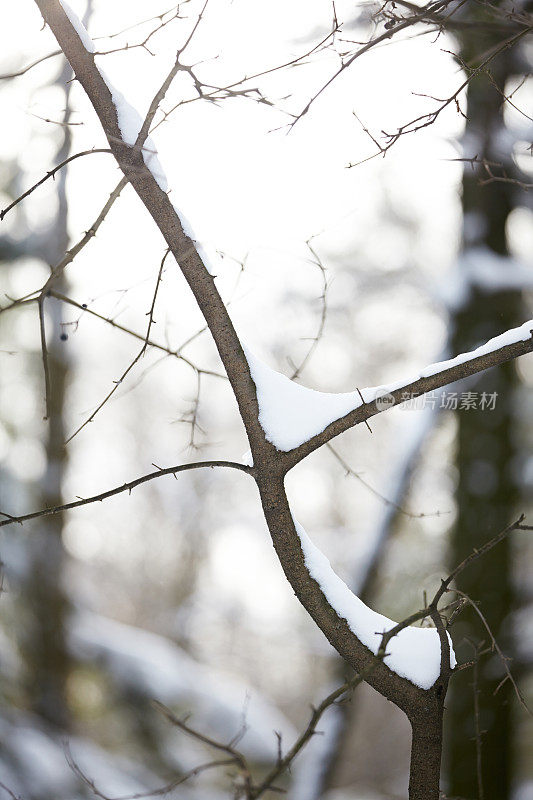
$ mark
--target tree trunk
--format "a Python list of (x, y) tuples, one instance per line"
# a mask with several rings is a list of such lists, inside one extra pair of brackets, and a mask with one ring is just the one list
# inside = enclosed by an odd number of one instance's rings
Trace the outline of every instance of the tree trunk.
[[(458, 515), (451, 541), (451, 561), (456, 564), (489, 536), (507, 525), (515, 513), (519, 498), (516, 474), (515, 402), (518, 380), (514, 362), (484, 374), (475, 384), (463, 388), (496, 396), (495, 410), (477, 408), (457, 412), (458, 436), (457, 466), (459, 475), (457, 495)], [(452, 796), (479, 797), (483, 793), (485, 800), (506, 800), (510, 795), (512, 740), (512, 688), (507, 681), (495, 692), (505, 673), (494, 652), (480, 663), (480, 686), (472, 686), (472, 671), (461, 672), (453, 681), (449, 706), (447, 746), (449, 769), (449, 792)], [(464, 214), (463, 257), (476, 256), (480, 247), (486, 258), (500, 257), (501, 279), (505, 281), (507, 246), (506, 223), (515, 202), (516, 186), (501, 181), (480, 186), (480, 179), (487, 176), (482, 167), (467, 165), (463, 181), (463, 208)], [(508, 176), (515, 173), (509, 145), (505, 144), (502, 94), (513, 71), (514, 51), (507, 51), (491, 64), (492, 82), (486, 74), (476, 76), (469, 85), (465, 139), (469, 151), (465, 155), (503, 164)], [(462, 352), (520, 322), (523, 310), (521, 292), (504, 288), (496, 289), (466, 273), (467, 296), (454, 318), (454, 352)], [(479, 604), (500, 646), (510, 656), (512, 644), (507, 620), (514, 604), (511, 568), (511, 542), (507, 538), (497, 549), (473, 565), (461, 578), (461, 589)], [(455, 629), (459, 660), (471, 660), (474, 653), (472, 642), (488, 641), (488, 636), (473, 609), (468, 609), (460, 618)], [(481, 30), (460, 33), (462, 59), (466, 62), (492, 44), (489, 36), (484, 36)], [(478, 693), (479, 713), (474, 713), (474, 692)], [(476, 765), (481, 751), (481, 771)], [(483, 732), (476, 742), (476, 730)], [(485, 14), (480, 5), (476, 13)]]
[(439, 800), (440, 794), (440, 779), (443, 730), (443, 703), (440, 698), (428, 698), (428, 704), (416, 718), (411, 719), (412, 737), (409, 788), (409, 800)]
[[(28, 553), (29, 569), (22, 588), (26, 610), (22, 648), (26, 664), (26, 691), (30, 709), (56, 728), (66, 729), (70, 725), (66, 690), (70, 661), (65, 640), (65, 627), (70, 603), (63, 589), (65, 554), (62, 542), (63, 514), (43, 517), (34, 524), (28, 538)], [(40, 498), (38, 503), (40, 507), (56, 506), (62, 502), (62, 482), (66, 465), (65, 438), (63, 413), (68, 365), (65, 342), (60, 339), (61, 325), (61, 310), (58, 303), (49, 298), (44, 305), (52, 333), (48, 342), (50, 385), (49, 416), (45, 438), (46, 458), (46, 469), (39, 487)], [(57, 175), (58, 212), (50, 231), (49, 256), (54, 264), (60, 261), (68, 247), (66, 183), (66, 168)], [(56, 154), (57, 163), (68, 156), (71, 140), (69, 126), (65, 124), (62, 128), (62, 139)], [(66, 108), (64, 122), (68, 122), (69, 112), (68, 108), (69, 80), (73, 74), (67, 63), (56, 82), (62, 87), (67, 86), (65, 93)], [(39, 388), (42, 407), (42, 383)]]

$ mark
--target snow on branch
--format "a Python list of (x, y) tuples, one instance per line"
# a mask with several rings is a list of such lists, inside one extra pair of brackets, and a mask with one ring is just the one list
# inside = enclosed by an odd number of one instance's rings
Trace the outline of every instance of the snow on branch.
[[(116, 110), (118, 124), (123, 140), (128, 146), (133, 147), (136, 143), (144, 121), (136, 108), (129, 103), (121, 92), (114, 86), (101, 66), (97, 65), (95, 60), (95, 65), (111, 94), (113, 104)], [(168, 186), (165, 174), (158, 159), (155, 144), (149, 136), (141, 144), (143, 152), (143, 157), (145, 164), (152, 174), (162, 191), (167, 192)], [(60, 0), (61, 5), (87, 52), (94, 55), (96, 51), (92, 39), (82, 22), (77, 15), (65, 0)]]
[(95, 49), (94, 44), (87, 30), (82, 22), (66, 0), (59, 0), (60, 4), (62, 7), (70, 22), (76, 31), (85, 49), (90, 53), (95, 53)]
[(297, 384), (265, 364), (246, 348), (245, 352), (256, 388), (259, 407), (259, 420), (267, 438), (280, 452), (296, 451), (289, 461), (295, 463), (321, 445), (358, 423), (394, 405), (529, 352), (533, 351), (533, 319), (519, 327), (505, 332), (473, 350), (446, 361), (431, 364), (414, 375), (384, 385), (338, 394), (316, 391)]
[[(329, 561), (323, 553), (314, 545), (301, 525), (294, 519), (295, 528), (300, 539), (306, 566), (312, 578), (318, 583), (328, 602), (340, 617), (346, 620), (349, 627), (356, 636), (374, 655), (378, 655), (383, 639), (383, 633), (395, 628), (397, 623), (367, 607), (348, 587), (333, 570)], [(439, 633), (436, 628), (421, 628), (409, 626), (399, 631), (387, 644), (387, 654), (384, 659), (384, 664), (401, 677), (405, 678), (415, 685), (425, 690), (429, 689), (439, 677), (441, 672), (441, 646)], [(447, 633), (450, 644), (450, 667), (454, 669), (456, 662), (450, 638)]]
[(362, 403), (358, 392), (333, 394), (316, 391), (305, 387), (272, 369), (254, 355), (246, 346), (244, 350), (249, 364), (252, 378), (256, 386), (259, 406), (259, 419), (268, 441), (275, 445), (278, 450), (288, 451), (298, 446), (323, 430), (328, 425)]

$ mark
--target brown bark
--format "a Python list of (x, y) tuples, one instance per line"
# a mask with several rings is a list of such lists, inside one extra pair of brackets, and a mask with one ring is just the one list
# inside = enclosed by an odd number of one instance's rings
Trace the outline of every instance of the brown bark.
[(440, 797), (439, 784), (442, 748), (443, 704), (444, 691), (438, 696), (430, 690), (428, 694), (427, 703), (422, 710), (411, 718), (412, 738), (409, 789), (409, 800), (436, 800)]

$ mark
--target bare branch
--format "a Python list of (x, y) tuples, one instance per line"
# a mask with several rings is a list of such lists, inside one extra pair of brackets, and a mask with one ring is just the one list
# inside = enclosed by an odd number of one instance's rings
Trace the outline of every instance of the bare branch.
[(148, 313), (149, 321), (142, 350), (141, 355), (145, 354), (149, 341), (150, 333), (154, 320), (153, 316), (157, 297), (165, 262), (171, 250), (167, 249), (161, 261), (153, 296), (151, 307)]
[[(466, 601), (475, 612), (481, 621), (490, 638), (493, 651), (497, 653), (506, 673), (504, 680), (509, 680), (513, 687), (516, 697), (526, 712), (533, 717), (533, 713), (526, 702), (512, 674), (508, 664), (508, 659), (499, 646), (492, 632), (489, 624), (479, 607), (469, 596), (457, 589), (450, 589)], [(525, 530), (533, 530), (533, 528), (521, 526), (516, 529)]]
[(381, 43), (391, 38), (399, 32), (411, 27), (414, 25), (427, 19), (428, 14), (447, 6), (452, 0), (438, 0), (438, 2), (431, 3), (401, 22), (390, 28), (380, 35), (366, 43), (347, 59), (343, 61), (341, 65), (337, 70), (322, 86), (313, 96), (291, 124), (290, 127), (292, 129), (302, 117), (307, 114), (315, 102), (338, 77), (358, 59), (367, 52)]
[(387, 144), (379, 145), (374, 137), (364, 128), (377, 146), (379, 151), (372, 155), (355, 163), (349, 163), (349, 168), (358, 166), (380, 155), (385, 155), (391, 147), (393, 147), (402, 136), (415, 133), (434, 124), (444, 110), (454, 103), (457, 111), (464, 116), (459, 105), (459, 97), (475, 76), (485, 71), (490, 63), (499, 55), (513, 46), (533, 29), (532, 25), (528, 24), (511, 37), (493, 48), (477, 67), (469, 68), (465, 65), (468, 75), (453, 94), (445, 99), (430, 98), (439, 102), (439, 106), (434, 110), (423, 114), (402, 125), (393, 133), (383, 133)]
[(67, 158), (51, 170), (40, 180), (31, 187), (4, 209), (0, 211), (0, 223), (6, 215), (6, 214), (50, 178), (54, 177), (58, 171), (71, 162), (81, 157), (97, 153), (111, 153), (112, 151), (108, 148), (95, 148), (77, 153)]
[[(42, 359), (45, 383), (45, 415), (44, 419), (48, 419), (50, 414), (50, 378), (45, 323), (44, 306), (45, 300), (51, 288), (58, 280), (65, 269), (94, 236), (121, 192), (128, 182), (128, 178), (122, 177), (93, 224), (76, 245), (67, 252), (62, 260), (53, 268), (49, 277), (39, 293), (38, 300), (41, 346)], [(10, 308), (15, 306), (18, 302), (14, 301)]]
[[(227, 380), (227, 376), (220, 372), (199, 367), (189, 359), (183, 355), (182, 350), (195, 338), (206, 330), (205, 327), (198, 331), (178, 347), (173, 349), (151, 339), (146, 340), (146, 335), (135, 331), (119, 323), (114, 319), (100, 314), (92, 309), (85, 303), (80, 303), (67, 296), (52, 289), (48, 291), (49, 296), (53, 297), (77, 309), (94, 317), (140, 341), (146, 341), (147, 345), (163, 352), (182, 361), (195, 371), (199, 371), (203, 374)], [(32, 298), (23, 302), (34, 302), (37, 298)], [(2, 310), (7, 310), (13, 306), (9, 306)]]
[(161, 712), (173, 725), (181, 730), (188, 735), (205, 744), (217, 750), (227, 753), (238, 767), (244, 780), (244, 790), (246, 798), (253, 798), (252, 782), (250, 773), (247, 762), (243, 754), (230, 744), (223, 744), (189, 726), (186, 721), (180, 719), (168, 708), (158, 701), (154, 700), (152, 702), (155, 708)]
[(358, 473), (349, 466), (349, 465), (336, 449), (328, 442), (326, 446), (334, 456), (345, 471), (346, 475), (354, 478), (360, 482), (363, 486), (386, 505), (394, 508), (401, 514), (412, 519), (417, 519), (429, 517), (437, 517), (448, 512), (421, 512), (417, 513), (411, 512), (404, 508), (396, 502), (386, 497), (379, 492)]
[[(91, 422), (93, 421), (100, 410), (104, 407), (114, 394), (127, 376), (145, 354), (148, 345), (150, 333), (153, 322), (153, 313), (157, 297), (159, 287), (165, 262), (171, 250), (167, 249), (162, 259), (159, 269), (153, 296), (151, 307), (148, 313), (149, 319), (146, 333), (144, 337), (142, 346), (137, 354), (125, 370), (117, 381), (114, 381), (114, 386), (91, 414), (66, 440), (66, 445)], [(195, 366), (198, 382), (198, 397), (197, 404), (199, 401), (199, 385), (201, 373)], [(196, 412), (195, 412), (193, 424), (196, 418)]]
[(51, 402), (51, 391), (50, 374), (46, 333), (46, 323), (44, 309), (44, 302), (45, 296), (41, 293), (38, 300), (39, 324), (41, 348), (41, 353), (43, 368), (45, 391), (45, 413), (44, 420), (48, 420), (50, 416)]
[(440, 600), (444, 593), (449, 589), (450, 585), (456, 578), (460, 574), (472, 563), (476, 561), (496, 546), (502, 541), (512, 532), (516, 530), (525, 531), (529, 531), (533, 530), (533, 526), (524, 525), (523, 522), (525, 518), (523, 514), (514, 522), (509, 525), (479, 548), (477, 548), (459, 564), (441, 584), (431, 604), (436, 605)]
[(306, 243), (306, 244), (313, 257), (312, 263), (316, 265), (321, 272), (322, 280), (322, 293), (320, 296), (321, 310), (319, 323), (317, 333), (311, 340), (311, 344), (303, 359), (298, 366), (292, 365), (294, 370), (291, 376), (291, 380), (295, 380), (301, 373), (309, 361), (320, 341), (324, 332), (327, 314), (327, 293), (328, 289), (327, 272), (320, 258), (311, 243), (313, 236)]
[(144, 798), (156, 797), (166, 795), (179, 786), (202, 773), (208, 770), (224, 766), (228, 766), (234, 763), (234, 759), (228, 759), (213, 761), (200, 765), (192, 769), (163, 786), (144, 792), (139, 792), (131, 794), (111, 797), (98, 788), (94, 780), (87, 776), (75, 760), (68, 744), (64, 746), (67, 763), (72, 771), (91, 791), (94, 795), (102, 800), (140, 800)]
[[(149, 40), (164, 27), (175, 19), (180, 19), (179, 10), (180, 4), (174, 6), (167, 11), (129, 26), (126, 28), (114, 33), (98, 37), (94, 37), (94, 41), (105, 39), (113, 39), (129, 31), (153, 21), (158, 21), (157, 27), (146, 36), (141, 42), (133, 44), (128, 43), (121, 47), (106, 51), (95, 51), (95, 55), (101, 56), (121, 51), (125, 51), (141, 47), (150, 52), (146, 46)], [(32, 69), (45, 61), (62, 54), (62, 50), (58, 49), (39, 58), (17, 71), (0, 75), (0, 80), (4, 80), (11, 79), (22, 76)], [(174, 12), (174, 15), (170, 19), (166, 20), (164, 18)]]
[(58, 55), (62, 55), (62, 51), (59, 49), (45, 55), (37, 59), (26, 66), (17, 71), (0, 75), (0, 80), (5, 80), (15, 78), (21, 76), (25, 74), (33, 68), (37, 66), (45, 61)]
[(312, 708), (311, 718), (307, 726), (296, 740), (293, 745), (284, 756), (279, 757), (276, 764), (258, 786), (252, 791), (251, 798), (259, 798), (267, 791), (271, 789), (275, 781), (290, 767), (297, 756), (315, 734), (318, 723), (326, 710), (340, 700), (345, 695), (351, 692), (361, 683), (365, 680), (366, 675), (362, 673), (357, 675), (329, 694), (316, 708)]
[(0, 789), (4, 790), (9, 796), (13, 800), (23, 800), (20, 796), (15, 794), (11, 789), (2, 782), (0, 782)]
[(76, 508), (96, 502), (100, 502), (113, 496), (125, 492), (130, 493), (136, 487), (163, 476), (171, 475), (175, 476), (181, 472), (204, 468), (224, 467), (235, 469), (253, 475), (255, 468), (236, 462), (217, 460), (209, 460), (180, 465), (166, 468), (159, 468), (154, 472), (145, 475), (99, 494), (86, 498), (80, 498), (75, 501), (61, 505), (44, 509), (20, 516), (12, 516), (0, 511), (0, 515), (7, 517), (7, 519), (0, 521), (0, 527), (17, 523), (21, 524), (26, 521), (45, 516), (53, 515)]

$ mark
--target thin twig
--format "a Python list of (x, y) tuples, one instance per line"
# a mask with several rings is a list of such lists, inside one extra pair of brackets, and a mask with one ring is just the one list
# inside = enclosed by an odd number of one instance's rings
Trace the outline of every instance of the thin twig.
[[(315, 734), (318, 723), (326, 710), (339, 701), (342, 697), (355, 689), (364, 680), (366, 669), (364, 673), (358, 674), (328, 695), (316, 708), (312, 708), (311, 717), (307, 726), (284, 756), (279, 753), (277, 763), (258, 786), (253, 791), (250, 797), (254, 800), (260, 797), (271, 788), (273, 783), (290, 767), (299, 753)], [(368, 668), (374, 667), (373, 662)]]
[(331, 443), (327, 443), (327, 447), (345, 471), (346, 475), (354, 478), (360, 482), (364, 487), (382, 501), (385, 505), (392, 506), (400, 513), (410, 518), (415, 519), (430, 517), (441, 516), (443, 512), (438, 511), (426, 513), (425, 512), (415, 513), (409, 511), (380, 493), (349, 465)]
[(0, 527), (17, 523), (21, 524), (26, 521), (44, 516), (53, 515), (76, 508), (96, 502), (100, 502), (108, 498), (126, 491), (130, 493), (136, 487), (150, 481), (166, 475), (175, 475), (180, 472), (203, 468), (225, 467), (235, 469), (253, 475), (254, 468), (237, 462), (218, 460), (207, 460), (170, 467), (162, 468), (114, 488), (87, 498), (79, 498), (78, 500), (61, 505), (47, 508), (20, 516), (12, 516), (0, 510), (0, 515), (7, 517), (7, 519), (0, 521)]
[(65, 754), (68, 765), (72, 771), (91, 791), (94, 795), (102, 800), (140, 800), (144, 798), (156, 797), (169, 794), (173, 790), (191, 779), (208, 770), (224, 766), (228, 766), (234, 763), (234, 759), (226, 759), (213, 761), (199, 765), (161, 787), (151, 790), (124, 795), (111, 797), (98, 788), (94, 780), (86, 775), (74, 758), (68, 744), (65, 747)]
[(53, 268), (49, 277), (39, 292), (38, 301), (42, 360), (44, 373), (45, 387), (45, 415), (44, 419), (48, 419), (50, 415), (50, 394), (51, 390), (45, 322), (44, 304), (51, 288), (59, 279), (65, 269), (94, 236), (121, 192), (130, 180), (126, 177), (122, 177), (93, 224), (76, 245), (67, 251), (63, 259)]
[(45, 174), (46, 175), (32, 186), (5, 208), (0, 211), (0, 221), (2, 221), (8, 212), (12, 209), (50, 178), (54, 177), (58, 171), (71, 162), (81, 157), (97, 153), (111, 153), (112, 151), (108, 148), (93, 148), (93, 149), (82, 151), (70, 156)]
[(0, 789), (4, 790), (12, 799), (13, 800), (24, 800), (20, 796), (15, 794), (11, 789), (2, 782), (0, 780)]
[(45, 390), (45, 413), (44, 420), (48, 420), (51, 412), (51, 390), (50, 373), (46, 333), (46, 324), (44, 308), (44, 302), (45, 296), (41, 294), (38, 301), (39, 322), (41, 349), (41, 355), (43, 367)]
[(186, 721), (180, 719), (168, 708), (158, 701), (154, 700), (152, 702), (155, 708), (161, 712), (173, 725), (195, 739), (217, 750), (227, 753), (232, 759), (239, 769), (244, 783), (245, 796), (248, 798), (253, 798), (251, 776), (246, 759), (240, 751), (230, 744), (223, 744), (189, 726)]
[(170, 253), (170, 249), (168, 247), (161, 261), (157, 278), (150, 309), (148, 313), (149, 321), (141, 354), (144, 357), (150, 338), (150, 333), (154, 320), (153, 316), (158, 292), (166, 259)]
[[(95, 409), (75, 431), (66, 439), (65, 444), (67, 444), (81, 432), (87, 425), (93, 421), (98, 413), (108, 402), (131, 371), (144, 355), (149, 341), (149, 336), (153, 321), (153, 309), (154, 309), (164, 264), (170, 252), (168, 248), (161, 262), (154, 292), (151, 309), (148, 313), (149, 319), (145, 336), (143, 338), (143, 343), (137, 354), (123, 372), (118, 380), (114, 381), (113, 387)], [(197, 367), (194, 367), (199, 379), (200, 373)]]
[(293, 372), (290, 377), (293, 381), (301, 374), (317, 347), (324, 333), (327, 315), (327, 297), (328, 285), (326, 269), (316, 251), (311, 244), (312, 238), (307, 240), (306, 244), (313, 257), (312, 263), (318, 267), (321, 273), (322, 279), (322, 292), (319, 298), (321, 305), (321, 310), (318, 328), (315, 336), (311, 338), (311, 344), (306, 354), (297, 367), (293, 365)]
[[(54, 290), (50, 290), (49, 295), (100, 320), (138, 340), (144, 342), (146, 339), (145, 335), (137, 332), (127, 327), (122, 325), (112, 318), (102, 315), (88, 307), (87, 304), (83, 304), (76, 301), (69, 297)], [(223, 373), (198, 367), (196, 364), (182, 354), (182, 349), (200, 334), (207, 329), (204, 327), (186, 340), (183, 344), (178, 347), (173, 349), (149, 338), (147, 344), (151, 347), (161, 351), (184, 362), (194, 370), (198, 370), (204, 374), (223, 379), (228, 379)]]
[[(505, 680), (509, 680), (514, 690), (516, 696), (519, 702), (527, 713), (533, 717), (533, 712), (529, 707), (519, 688), (509, 667), (508, 660), (499, 646), (492, 632), (489, 624), (479, 607), (469, 596), (457, 589), (452, 589), (452, 591), (465, 600), (473, 609), (480, 619), (488, 634), (491, 641), (492, 649), (497, 653), (506, 673), (505, 679), (500, 684), (495, 691), (497, 691)], [(532, 530), (531, 526), (524, 528), (520, 527), (519, 530)]]

